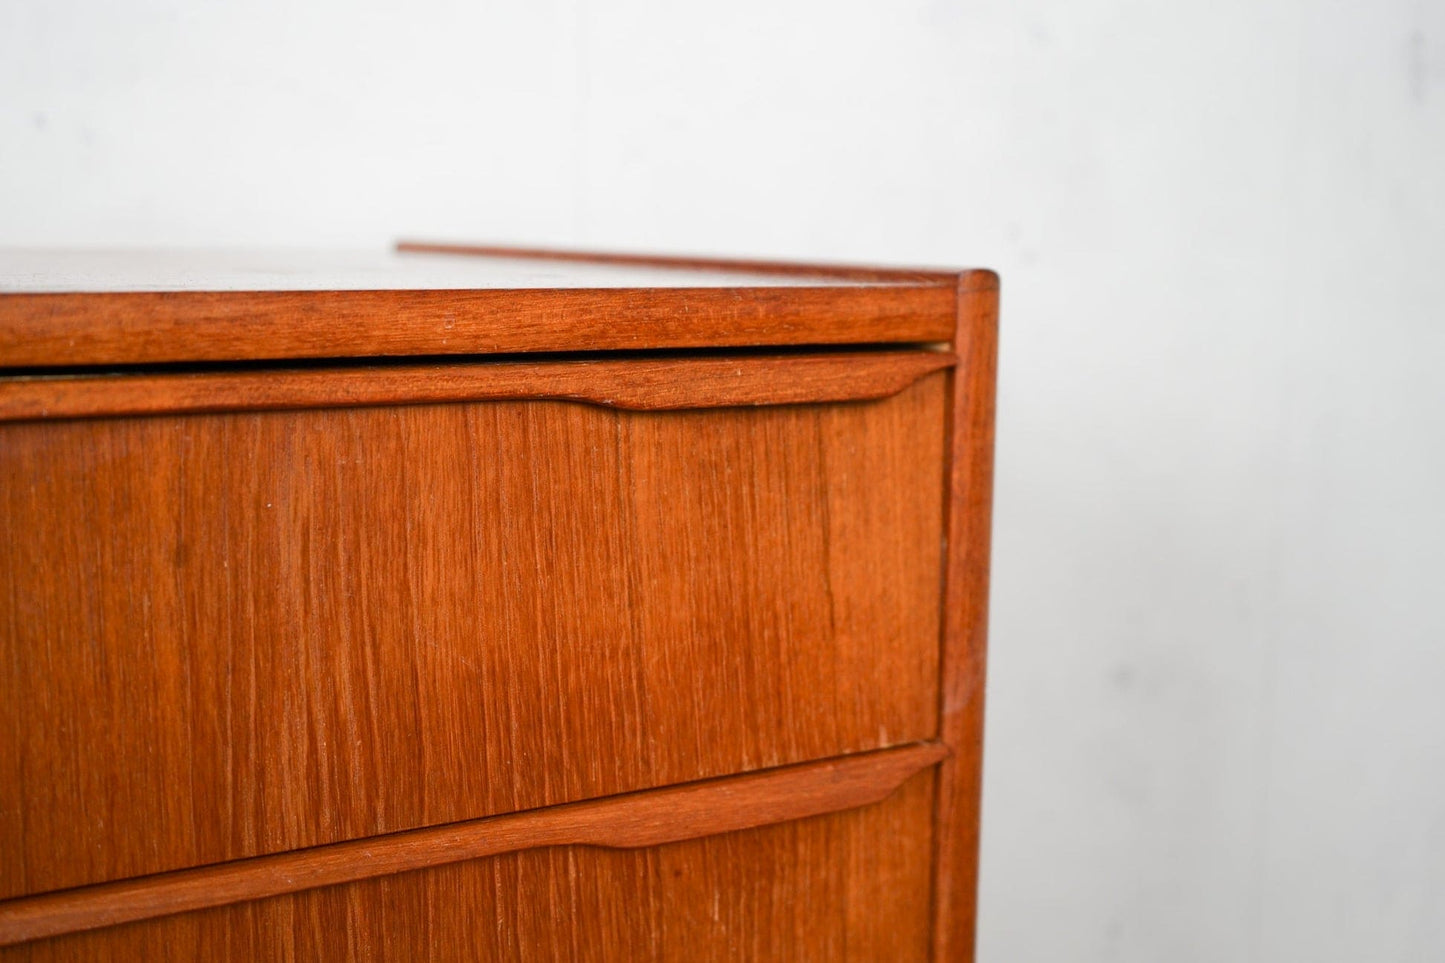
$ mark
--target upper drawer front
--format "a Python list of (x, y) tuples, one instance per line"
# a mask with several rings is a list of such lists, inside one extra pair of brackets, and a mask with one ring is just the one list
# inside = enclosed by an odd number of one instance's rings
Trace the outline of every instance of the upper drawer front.
[(945, 373), (936, 371), (884, 401), (641, 413), (559, 401), (516, 401), (22, 422), (0, 428), (0, 688), (0, 898), (585, 798), (928, 738), (936, 732)]

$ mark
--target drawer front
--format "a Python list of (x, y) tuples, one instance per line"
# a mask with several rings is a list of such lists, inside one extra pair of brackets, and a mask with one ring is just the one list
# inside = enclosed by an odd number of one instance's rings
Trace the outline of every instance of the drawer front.
[(0, 898), (571, 801), (931, 738), (937, 730), (945, 373), (933, 373), (883, 401), (642, 413), (550, 400), (123, 417), (0, 425), (0, 726)]
[(535, 850), (0, 948), (0, 961), (22, 963), (119, 960), (310, 961), (712, 960), (887, 961), (894, 963), (928, 959), (933, 772), (919, 773), (886, 801), (863, 809), (640, 850), (615, 850), (575, 847)]

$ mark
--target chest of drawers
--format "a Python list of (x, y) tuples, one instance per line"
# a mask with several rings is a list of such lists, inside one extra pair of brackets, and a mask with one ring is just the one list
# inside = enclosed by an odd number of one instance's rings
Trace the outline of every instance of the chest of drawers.
[(247, 959), (967, 959), (972, 956), (998, 281), (990, 272), (901, 271), (406, 245), (386, 256), (5, 253), (0, 270), (0, 960)]

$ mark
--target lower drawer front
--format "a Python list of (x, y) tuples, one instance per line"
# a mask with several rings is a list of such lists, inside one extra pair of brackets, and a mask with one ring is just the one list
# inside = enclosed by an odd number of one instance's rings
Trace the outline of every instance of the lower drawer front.
[[(944, 374), (933, 374), (885, 401), (650, 414), (540, 401), (119, 418), (0, 426), (0, 634), (0, 898), (587, 798), (930, 738), (936, 731)], [(515, 940), (574, 938), (524, 917), (501, 924), (490, 907), (512, 872), (536, 880), (540, 920), (571, 900), (606, 900), (608, 873), (634, 873), (650, 908), (599, 908), (598, 932), (672, 940), (642, 921), (679, 896), (678, 931), (699, 935), (726, 921), (730, 899), (763, 899), (759, 920), (845, 899), (843, 877), (810, 882), (807, 833), (847, 834), (828, 823), (760, 834), (758, 856), (788, 880), (777, 892), (740, 890), (700, 910), (741, 842), (698, 843), (672, 883), (664, 857), (587, 853), (532, 855), (295, 899), (135, 929), (166, 941), (214, 931), (213, 947), (245, 940), (268, 912), (296, 918), (298, 947), (324, 932), (306, 928), (351, 912), (367, 928), (366, 899), (404, 906), (431, 886), (478, 910), (422, 917), (495, 949)], [(410, 932), (376, 930), (355, 948), (413, 938)], [(840, 873), (861, 873), (861, 856), (844, 846)]]
[(537, 850), (14, 946), (0, 951), (0, 961), (265, 960), (467, 960), (703, 960), (910, 961), (928, 957), (932, 773), (925, 770), (883, 802), (862, 809), (642, 850), (613, 850), (573, 847)]

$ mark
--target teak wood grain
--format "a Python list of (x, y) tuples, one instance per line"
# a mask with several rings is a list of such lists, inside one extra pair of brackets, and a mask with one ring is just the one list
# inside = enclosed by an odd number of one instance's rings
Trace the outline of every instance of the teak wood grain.
[(0, 426), (0, 629), (0, 787), (0, 896), (14, 896), (351, 839), (928, 739), (935, 733), (945, 373), (936, 372), (891, 398), (866, 403), (670, 412), (622, 412), (563, 402), (526, 401), (7, 423)]
[(562, 847), (524, 851), (0, 948), (4, 963), (52, 963), (156, 960), (287, 961), (372, 961), (643, 960), (922, 961), (928, 959), (933, 769), (925, 769), (883, 801), (863, 808), (641, 849)]
[(924, 743), (773, 770), (500, 816), (26, 898), (0, 901), (0, 945), (286, 894), (520, 850), (563, 845), (640, 848), (804, 818), (873, 804), (887, 797), (909, 777), (944, 758), (947, 749), (937, 743)]
[(0, 421), (128, 415), (428, 404), (453, 401), (532, 399), (571, 400), (627, 410), (665, 410), (872, 400), (893, 395), (927, 374), (953, 365), (953, 355), (937, 351), (875, 351), (798, 355), (760, 355), (655, 359), (495, 362), (153, 374), (79, 374), (0, 378)]
[[(333, 286), (336, 258), (257, 282), (250, 260), (209, 276), (174, 258), (113, 260), (114, 290), (40, 259), (1, 260), (0, 365), (0, 893), (15, 905), (150, 884), (205, 865), (272, 866), (521, 818), (644, 798), (697, 779), (752, 780), (917, 751), (949, 752), (881, 803), (747, 829), (703, 808), (677, 815), (736, 832), (624, 851), (562, 845), (395, 872), (346, 882), (0, 948), (0, 959), (973, 959), (999, 283), (995, 274), (411, 244)], [(93, 368), (211, 361), (204, 372)], [(567, 352), (567, 360), (486, 355)], [(617, 353), (685, 348), (686, 357)]]

